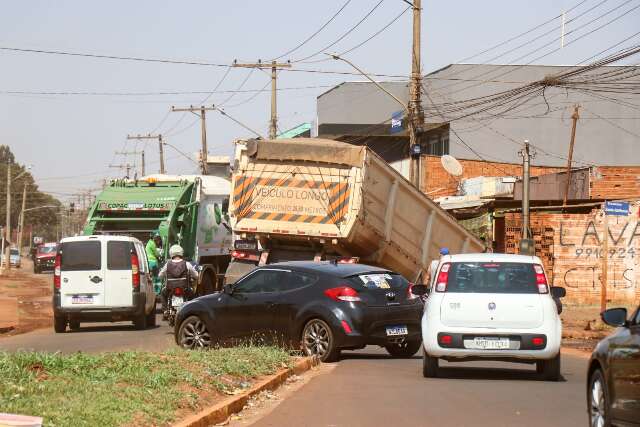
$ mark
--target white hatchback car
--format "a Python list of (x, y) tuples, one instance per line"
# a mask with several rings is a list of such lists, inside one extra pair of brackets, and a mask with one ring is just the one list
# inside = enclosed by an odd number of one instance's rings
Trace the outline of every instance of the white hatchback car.
[(144, 247), (138, 239), (126, 236), (104, 235), (106, 236), (84, 236), (65, 238), (61, 240), (54, 264), (54, 291), (53, 296), (54, 328), (57, 333), (64, 332), (68, 324), (72, 330), (78, 329), (81, 322), (94, 322), (132, 320), (137, 329), (143, 329), (156, 324), (155, 301), (155, 294)]
[(422, 320), (422, 330), (424, 347), (423, 366), (423, 376), (428, 377), (438, 377), (439, 359), (450, 361), (475, 361), (480, 360), (505, 361), (536, 364), (537, 371), (544, 379), (556, 381), (560, 378), (560, 350), (562, 330), (559, 299), (565, 295), (565, 289), (558, 287), (550, 288), (540, 259), (534, 256), (483, 253), (442, 256), (429, 289), (426, 285), (414, 286), (412, 291), (416, 294), (428, 293)]

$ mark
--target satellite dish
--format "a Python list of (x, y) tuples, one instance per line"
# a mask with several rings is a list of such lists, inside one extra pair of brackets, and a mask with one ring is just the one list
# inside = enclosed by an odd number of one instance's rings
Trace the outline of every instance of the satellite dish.
[(444, 169), (451, 175), (457, 177), (461, 176), (463, 172), (463, 167), (459, 161), (454, 157), (450, 155), (443, 155), (441, 158), (441, 163)]

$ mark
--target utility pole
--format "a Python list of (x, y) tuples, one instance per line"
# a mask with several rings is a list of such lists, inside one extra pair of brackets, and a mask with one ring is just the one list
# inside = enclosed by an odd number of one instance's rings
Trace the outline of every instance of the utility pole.
[[(115, 153), (119, 155), (127, 156), (132, 155), (132, 156), (141, 155), (141, 176), (145, 176), (145, 157), (144, 150), (140, 151), (116, 151)], [(127, 175), (129, 175), (129, 172), (127, 172)], [(134, 160), (134, 164), (135, 166), (135, 162)]]
[(4, 229), (5, 231), (4, 237), (5, 241), (5, 248), (4, 246), (5, 254), (5, 267), (8, 271), (10, 268), (10, 246), (9, 241), (11, 234), (10, 216), (11, 210), (11, 164), (9, 160), (7, 160), (7, 183), (6, 206), (6, 225)]
[[(164, 151), (162, 134), (151, 134), (143, 135), (140, 134), (136, 135), (127, 135), (127, 140), (141, 140), (156, 139), (158, 140), (159, 148), (160, 170), (160, 174), (165, 174)], [(143, 168), (142, 175), (145, 175), (144, 149), (142, 155), (142, 164)]]
[(409, 108), (409, 122), (410, 152), (411, 157), (410, 180), (416, 188), (420, 189), (422, 176), (421, 169), (421, 136), (424, 123), (424, 114), (421, 99), (422, 82), (421, 65), (421, 0), (413, 0), (413, 31), (412, 54), (412, 63)]
[(241, 64), (234, 60), (233, 66), (237, 67), (265, 69), (271, 68), (271, 110), (269, 132), (269, 138), (274, 140), (277, 136), (277, 72), (278, 68), (290, 68), (291, 66), (290, 60), (285, 63), (279, 63), (275, 60), (270, 63), (262, 63), (260, 60), (256, 63)]
[(574, 111), (571, 117), (573, 121), (572, 126), (571, 137), (569, 149), (566, 176), (567, 181), (566, 184), (563, 202), (563, 207), (566, 207), (568, 198), (568, 195), (570, 187), (571, 177), (572, 159), (574, 150), (575, 136), (576, 132), (577, 122), (579, 118), (579, 105), (574, 105)]
[(18, 242), (18, 251), (21, 256), (24, 225), (24, 220), (26, 204), (27, 186), (29, 185), (25, 182), (23, 189), (22, 203), (19, 223)]
[(132, 166), (132, 165), (128, 163), (124, 163), (126, 164), (109, 165), (109, 168), (114, 168), (122, 170), (126, 170), (126, 174), (125, 176), (128, 180), (130, 177), (130, 173)]
[(198, 107), (190, 106), (187, 108), (177, 108), (172, 105), (171, 112), (190, 112), (200, 117), (201, 121), (201, 152), (200, 154), (201, 172), (203, 175), (207, 175), (207, 162), (208, 152), (206, 132), (206, 111), (212, 111), (216, 109), (214, 106), (208, 107), (202, 106)]
[(145, 176), (146, 175), (145, 166), (145, 152), (143, 149), (140, 154), (141, 154), (141, 176)]
[(606, 206), (607, 204), (605, 200), (603, 212), (603, 232), (601, 262), (601, 287), (600, 310), (602, 313), (606, 309), (607, 295), (608, 267), (609, 251), (608, 247), (609, 233), (609, 219)]
[(522, 199), (522, 234), (520, 248), (521, 253), (530, 255), (534, 254), (533, 242), (531, 241), (530, 222), (530, 207), (529, 203), (530, 194), (529, 190), (530, 180), (530, 161), (533, 156), (530, 150), (529, 140), (525, 140), (524, 147), (519, 153), (523, 158), (523, 175), (522, 180), (523, 184)]

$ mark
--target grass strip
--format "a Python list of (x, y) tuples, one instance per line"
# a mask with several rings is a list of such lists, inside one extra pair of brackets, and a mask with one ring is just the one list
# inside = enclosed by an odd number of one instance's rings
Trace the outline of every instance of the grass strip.
[(0, 352), (0, 412), (39, 416), (44, 417), (46, 426), (89, 426), (164, 425), (172, 421), (180, 410), (199, 410), (205, 396), (221, 393), (231, 394), (250, 386), (250, 379), (273, 373), (292, 364), (292, 359), (287, 351), (274, 347), (241, 346), (200, 351), (172, 350), (160, 353), (144, 352), (120, 352), (96, 354), (76, 353), (72, 354), (25, 352), (12, 353)]

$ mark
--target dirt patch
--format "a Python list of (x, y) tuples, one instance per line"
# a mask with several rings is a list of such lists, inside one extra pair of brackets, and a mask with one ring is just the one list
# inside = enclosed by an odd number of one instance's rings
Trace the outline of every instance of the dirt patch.
[(33, 330), (53, 326), (53, 315), (51, 299), (52, 293), (52, 277), (50, 273), (34, 275), (30, 260), (23, 260), (23, 267), (19, 269), (12, 269), (6, 274), (0, 277), (0, 297), (13, 298), (17, 299), (18, 305), (18, 320), (16, 326), (0, 332), (0, 337), (13, 335), (28, 332)]
[[(563, 346), (583, 350), (592, 351), (600, 340), (613, 332), (614, 328), (608, 326), (603, 324), (600, 318), (600, 305), (569, 305), (565, 304), (561, 316), (563, 323)], [(635, 309), (630, 305), (610, 303), (607, 308), (620, 307), (626, 307), (630, 314)]]

